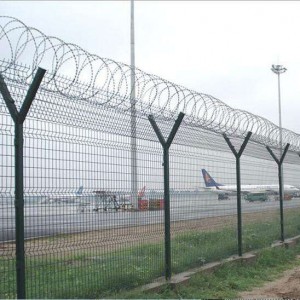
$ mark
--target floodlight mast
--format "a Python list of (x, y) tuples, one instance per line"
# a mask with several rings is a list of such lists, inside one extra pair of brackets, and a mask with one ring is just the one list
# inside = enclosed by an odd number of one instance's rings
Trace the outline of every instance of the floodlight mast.
[[(280, 74), (281, 74), (287, 71), (287, 69), (281, 65), (272, 65), (271, 71), (272, 70), (278, 77), (278, 97), (279, 117), (279, 134), (280, 154), (280, 160), (282, 157), (283, 152), (282, 137), (282, 128), (281, 109), (281, 99), (280, 80)], [(281, 197), (283, 200), (284, 196), (284, 188), (283, 190), (284, 182), (284, 178), (283, 174), (282, 163), (280, 166), (281, 186), (279, 187), (279, 191), (283, 191), (280, 193), (282, 193)]]
[[(284, 219), (283, 209), (284, 189), (283, 190), (284, 185), (283, 164), (283, 160), (289, 145), (288, 143), (283, 154), (282, 151), (283, 153), (282, 144), (282, 132), (281, 111), (281, 101), (280, 80), (280, 74), (281, 74), (287, 71), (288, 70), (281, 65), (272, 65), (271, 71), (272, 70), (278, 77), (278, 92), (279, 114), (279, 129), (280, 151), (280, 158), (277, 163), (278, 165), (279, 188), (280, 212), (281, 234), (281, 241), (284, 242), (284, 222), (283, 217)], [(279, 160), (281, 162), (278, 164)]]
[(283, 149), (282, 140), (282, 127), (281, 110), (281, 99), (280, 82), (280, 74), (281, 74), (287, 71), (288, 70), (281, 65), (272, 65), (272, 66), (271, 70), (276, 74), (278, 75), (278, 98), (279, 116), (279, 136), (280, 152), (280, 156), (282, 156), (282, 147)]
[(130, 31), (131, 35), (130, 42), (131, 48), (130, 46), (131, 54), (131, 92), (130, 96), (131, 112), (131, 193), (132, 203), (135, 209), (139, 208), (138, 207), (138, 193), (137, 180), (138, 182), (137, 173), (137, 155), (136, 132), (136, 114), (135, 79), (135, 50), (134, 27), (134, 0), (131, 0), (131, 14)]

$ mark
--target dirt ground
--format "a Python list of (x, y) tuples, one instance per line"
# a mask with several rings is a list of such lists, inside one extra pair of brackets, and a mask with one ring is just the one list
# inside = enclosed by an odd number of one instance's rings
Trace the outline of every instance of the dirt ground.
[[(267, 283), (261, 287), (253, 289), (252, 291), (244, 292), (238, 296), (242, 299), (300, 299), (300, 265), (290, 270), (285, 271), (280, 278), (274, 281)], [(297, 258), (300, 260), (300, 254)]]

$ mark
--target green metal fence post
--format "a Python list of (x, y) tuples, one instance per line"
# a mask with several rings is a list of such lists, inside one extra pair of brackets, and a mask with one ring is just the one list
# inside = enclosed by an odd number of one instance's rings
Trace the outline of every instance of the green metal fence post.
[(267, 149), (270, 154), (278, 165), (278, 169), (279, 189), (279, 193), (280, 211), (280, 217), (281, 237), (281, 241), (284, 242), (284, 223), (283, 204), (283, 196), (282, 177), (282, 167), (283, 161), (290, 145), (288, 142), (280, 159), (279, 161), (269, 146), (266, 146)]
[(242, 222), (241, 201), (241, 189), (240, 168), (240, 158), (253, 132), (249, 132), (244, 140), (239, 152), (236, 151), (230, 140), (224, 132), (223, 136), (224, 138), (231, 150), (235, 156), (236, 160), (236, 172), (237, 192), (237, 217), (238, 237), (238, 256), (242, 256)]
[(178, 117), (166, 142), (164, 138), (154, 119), (150, 114), (148, 118), (161, 144), (163, 148), (163, 155), (164, 177), (164, 214), (165, 236), (165, 276), (166, 280), (170, 280), (172, 271), (171, 266), (171, 244), (170, 221), (170, 198), (169, 175), (169, 149), (175, 136), (178, 129), (184, 117), (184, 113), (181, 112)]
[(168, 281), (171, 277), (171, 243), (170, 222), (170, 202), (169, 181), (169, 149), (166, 147), (164, 147), (163, 152), (163, 156), (164, 178), (164, 201), (165, 225), (165, 270), (166, 278)]
[(29, 88), (19, 113), (2, 75), (0, 72), (0, 91), (10, 113), (15, 125), (15, 138), (14, 142), (15, 154), (15, 222), (16, 256), (17, 299), (26, 299), (25, 272), (25, 257), (24, 234), (24, 188), (23, 165), (23, 124), (26, 118), (28, 112), (37, 92), (46, 71), (43, 69), (39, 68)]
[(15, 221), (16, 243), (16, 263), (17, 285), (17, 294), (18, 298), (25, 299), (26, 295), (25, 290), (25, 260), (24, 237), (24, 213), (23, 174), (23, 124), (15, 123), (15, 139), (14, 143), (15, 151)]

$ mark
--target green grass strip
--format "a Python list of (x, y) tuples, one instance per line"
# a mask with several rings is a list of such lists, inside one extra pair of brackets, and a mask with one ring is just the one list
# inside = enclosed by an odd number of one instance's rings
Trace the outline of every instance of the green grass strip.
[(233, 265), (225, 264), (212, 274), (198, 274), (192, 277), (189, 283), (173, 289), (169, 286), (165, 286), (160, 292), (148, 292), (148, 293), (136, 291), (125, 292), (125, 291), (110, 296), (107, 298), (140, 299), (214, 299), (237, 298), (240, 292), (250, 290), (255, 287), (261, 286), (266, 282), (279, 278), (283, 271), (300, 265), (300, 260), (296, 259), (296, 255), (300, 253), (300, 244), (295, 247), (287, 249), (281, 248), (272, 248), (261, 250), (255, 263), (250, 265), (237, 263)]
[[(149, 282), (156, 278), (164, 275), (164, 245), (160, 243), (144, 244), (137, 245), (127, 249), (121, 249), (114, 252), (98, 255), (96, 249), (83, 254), (65, 255), (62, 251), (61, 256), (31, 257), (26, 259), (26, 285), (28, 298), (54, 298), (59, 299), (74, 298), (104, 298), (118, 291), (130, 289)], [(179, 235), (172, 239), (172, 269), (173, 273), (181, 272), (204, 264), (209, 262), (216, 261), (237, 253), (237, 231), (230, 226), (221, 230), (202, 232), (189, 232)], [(278, 240), (280, 235), (279, 220), (277, 218), (271, 221), (243, 225), (243, 251), (246, 252), (250, 250), (259, 249), (269, 246), (274, 240)], [(0, 298), (16, 298), (15, 270), (15, 260), (9, 260), (0, 257)], [(300, 233), (300, 226), (299, 209), (285, 214), (286, 236), (294, 236)]]

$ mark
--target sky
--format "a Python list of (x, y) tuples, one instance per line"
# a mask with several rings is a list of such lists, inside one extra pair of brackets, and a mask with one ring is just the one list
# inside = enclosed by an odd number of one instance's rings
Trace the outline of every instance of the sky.
[[(198, 92), (209, 94), (219, 99), (234, 108), (242, 109), (261, 116), (278, 125), (278, 93), (277, 76), (271, 70), (272, 64), (280, 64), (287, 68), (287, 72), (281, 75), (282, 126), (300, 134), (300, 111), (300, 40), (299, 36), (300, 20), (300, 1), (135, 1), (135, 45), (136, 67), (148, 73), (153, 74)], [(89, 52), (130, 65), (130, 1), (0, 1), (1, 15), (11, 16), (19, 19), (29, 26), (37, 28), (47, 35), (59, 37), (65, 41), (79, 45)]]

